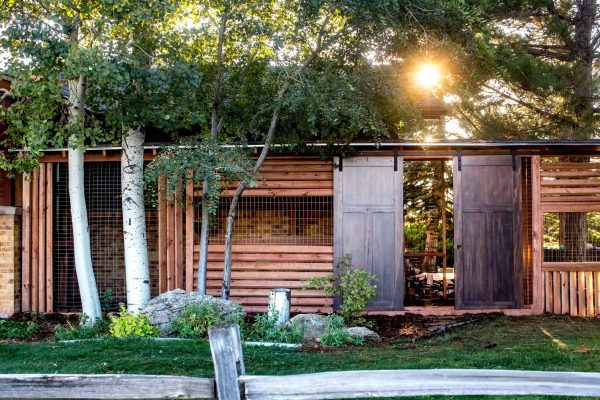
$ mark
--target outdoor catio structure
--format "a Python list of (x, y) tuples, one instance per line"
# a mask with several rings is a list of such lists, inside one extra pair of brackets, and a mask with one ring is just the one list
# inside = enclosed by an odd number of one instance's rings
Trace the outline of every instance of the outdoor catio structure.
[[(262, 183), (243, 192), (235, 229), (231, 299), (241, 302), (249, 312), (265, 311), (269, 288), (292, 288), (292, 312), (331, 312), (334, 301), (321, 291), (304, 288), (306, 279), (331, 274), (338, 258), (350, 254), (353, 264), (372, 272), (377, 278), (377, 295), (369, 309), (373, 312), (455, 313), (500, 310), (513, 314), (562, 313), (585, 317), (600, 314), (600, 159), (600, 141), (583, 142), (400, 142), (379, 144), (354, 143), (352, 156), (323, 160), (315, 154), (272, 153), (262, 168)], [(1, 185), (11, 192), (3, 194), (0, 214), (3, 243), (0, 249), (0, 314), (21, 311), (58, 312), (77, 311), (80, 307), (74, 264), (67, 187), (65, 150), (47, 150), (38, 171)], [(174, 200), (159, 195), (157, 201), (148, 201), (146, 215), (153, 296), (177, 288), (196, 290), (202, 187), (182, 186)], [(100, 295), (114, 307), (125, 300), (123, 249), (120, 202), (119, 148), (100, 147), (87, 150), (85, 176), (94, 268)], [(415, 212), (409, 172), (418, 162), (426, 162), (437, 179), (431, 190), (439, 194), (431, 207), (437, 207), (436, 220), (423, 248), (412, 248)], [(210, 294), (220, 295), (222, 273), (225, 217), (234, 185), (225, 189), (210, 233), (207, 289)], [(161, 146), (147, 145), (145, 157), (150, 162)], [(435, 295), (442, 300), (437, 303), (430, 298)]]

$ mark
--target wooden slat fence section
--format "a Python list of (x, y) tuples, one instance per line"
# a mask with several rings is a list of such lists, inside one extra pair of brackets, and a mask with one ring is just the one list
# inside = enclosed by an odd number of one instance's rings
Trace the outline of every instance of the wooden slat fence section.
[(575, 212), (600, 211), (600, 163), (542, 163), (540, 172), (541, 182), (540, 198), (542, 211), (547, 212)]
[[(254, 188), (247, 188), (242, 196), (333, 196), (333, 161), (323, 161), (316, 157), (269, 157), (261, 168), (260, 183)], [(226, 187), (222, 194), (226, 196), (232, 196), (237, 185), (235, 183)], [(193, 196), (202, 197), (202, 185), (197, 185)]]
[(246, 400), (289, 400), (396, 397), (405, 396), (426, 396), (441, 395), (446, 396), (469, 395), (551, 395), (574, 396), (597, 396), (600, 391), (600, 373), (558, 372), (458, 369), (433, 370), (397, 370), (328, 372), (287, 376), (242, 376), (238, 379), (243, 383)]
[[(333, 272), (333, 246), (258, 245), (233, 245), (233, 258), (231, 292), (231, 299), (240, 302), (246, 311), (255, 312), (264, 312), (267, 306), (269, 289), (283, 287), (292, 289), (292, 312), (331, 312), (332, 299), (323, 292), (315, 290), (302, 290), (305, 279), (325, 276)], [(220, 295), (222, 281), (224, 250), (223, 245), (210, 245), (207, 276), (207, 293), (213, 295)], [(194, 291), (197, 287), (197, 267), (199, 248), (196, 244), (194, 248)]]
[(180, 184), (173, 198), (168, 198), (164, 190), (166, 183), (163, 177), (159, 181), (158, 237), (159, 293), (163, 293), (178, 288), (185, 289), (185, 273), (184, 268), (185, 264), (184, 237), (184, 213), (182, 209), (182, 188)]
[(53, 177), (53, 167), (51, 163), (41, 163), (39, 168), (34, 170), (32, 174), (23, 177), (23, 216), (22, 239), (23, 252), (22, 263), (22, 311), (53, 312), (53, 217), (52, 195)]
[(557, 264), (561, 265), (561, 263), (544, 263), (543, 267), (543, 272), (545, 292), (545, 308), (547, 312), (551, 312), (555, 314), (566, 314), (574, 316), (592, 317), (600, 314), (600, 268), (596, 267), (592, 270), (587, 270), (587, 268), (577, 268), (577, 265), (573, 265), (563, 270), (552, 264)]
[(0, 399), (170, 399), (174, 398), (183, 399), (211, 399), (215, 397), (214, 379), (174, 376), (144, 375), (53, 375), (32, 374), (28, 375), (0, 375)]

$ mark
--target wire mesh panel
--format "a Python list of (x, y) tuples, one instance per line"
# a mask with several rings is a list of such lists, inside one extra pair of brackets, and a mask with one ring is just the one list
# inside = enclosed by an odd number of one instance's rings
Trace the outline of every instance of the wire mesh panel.
[(521, 188), (522, 216), (521, 220), (522, 226), (523, 282), (523, 300), (525, 305), (531, 305), (533, 301), (533, 257), (532, 216), (532, 163), (530, 157), (523, 157), (521, 160)]
[[(126, 303), (126, 297), (122, 223), (120, 173), (120, 162), (98, 162), (96, 163), (86, 163), (84, 167), (85, 191), (91, 246), (93, 268), (99, 294), (114, 310), (119, 303)], [(56, 312), (79, 311), (81, 306), (74, 261), (73, 237), (69, 201), (67, 164), (57, 163), (54, 169), (54, 304)], [(152, 209), (147, 209), (146, 216), (151, 280), (152, 284), (151, 291), (153, 295), (157, 294), (157, 212)]]
[[(333, 246), (333, 196), (294, 196), (290, 197), (280, 196), (253, 196), (240, 198), (234, 232), (233, 243), (237, 245), (266, 244), (274, 245), (321, 246)], [(216, 214), (210, 228), (209, 245), (225, 244), (226, 223), (231, 197), (222, 197)], [(201, 215), (200, 200), (195, 208), (196, 212), (196, 221), (195, 233), (200, 233)]]

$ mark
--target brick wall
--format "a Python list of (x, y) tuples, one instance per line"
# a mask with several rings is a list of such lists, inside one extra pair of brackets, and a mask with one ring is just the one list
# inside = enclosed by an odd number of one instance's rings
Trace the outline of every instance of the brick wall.
[(6, 317), (20, 311), (21, 258), (21, 209), (16, 207), (0, 206), (0, 317)]

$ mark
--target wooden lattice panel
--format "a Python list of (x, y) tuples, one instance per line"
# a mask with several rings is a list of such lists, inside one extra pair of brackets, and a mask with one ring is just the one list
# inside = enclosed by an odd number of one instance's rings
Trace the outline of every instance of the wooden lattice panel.
[(541, 180), (541, 208), (543, 212), (585, 212), (600, 211), (600, 163), (542, 163), (540, 172)]

